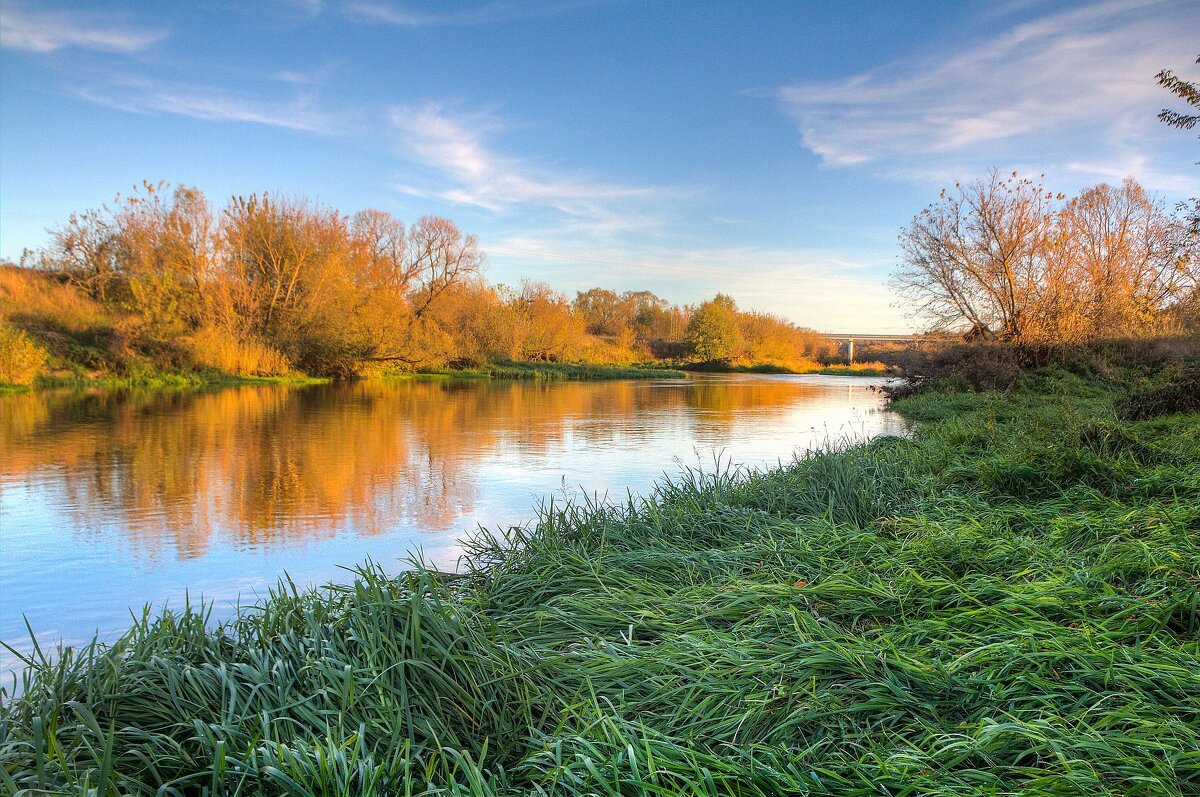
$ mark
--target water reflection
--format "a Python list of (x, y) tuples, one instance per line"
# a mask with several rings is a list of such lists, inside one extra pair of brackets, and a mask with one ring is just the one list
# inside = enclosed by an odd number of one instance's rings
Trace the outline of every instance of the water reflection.
[(170, 599), (187, 590), (230, 600), (241, 590), (271, 583), (284, 569), (305, 580), (333, 579), (336, 567), (369, 556), (398, 555), (417, 545), (442, 549), (451, 566), (456, 534), (479, 523), (517, 522), (530, 516), (536, 499), (560, 486), (581, 486), (590, 492), (645, 490), (675, 462), (724, 450), (737, 461), (765, 463), (838, 435), (899, 431), (901, 427), (863, 380), (711, 376), (686, 382), (536, 383), (406, 381), (309, 386), (249, 386), (204, 392), (73, 391), (0, 396), (0, 637), (8, 641), (22, 634), (22, 613), (69, 639), (124, 625), (127, 606)]

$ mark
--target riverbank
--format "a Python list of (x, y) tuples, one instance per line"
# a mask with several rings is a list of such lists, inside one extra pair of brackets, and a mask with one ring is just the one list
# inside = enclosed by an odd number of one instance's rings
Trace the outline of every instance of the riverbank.
[(800, 365), (789, 367), (771, 363), (733, 365), (725, 363), (698, 363), (680, 366), (687, 372), (708, 373), (755, 374), (778, 375), (814, 375), (880, 377), (900, 375), (900, 370), (880, 362), (873, 362), (849, 364), (824, 364), (813, 362), (807, 367)]
[(550, 362), (522, 362), (511, 361), (489, 364), (475, 369), (444, 369), (406, 374), (396, 374), (390, 378), (502, 379), (546, 381), (593, 381), (635, 379), (685, 379), (688, 375), (683, 371), (657, 364), (635, 365), (614, 365)]
[[(496, 379), (550, 381), (591, 381), (637, 379), (686, 379), (687, 372), (655, 365), (633, 366), (560, 363), (507, 362), (466, 369), (442, 369), (431, 371), (385, 373), (373, 378), (388, 379)], [(302, 375), (280, 376), (239, 376), (214, 370), (194, 371), (173, 371), (148, 368), (128, 376), (90, 376), (80, 375), (39, 377), (33, 385), (16, 385), (0, 383), (0, 395), (44, 389), (73, 388), (115, 388), (174, 389), (262, 384), (328, 384), (332, 379)]]
[(925, 392), (895, 405), (920, 425), (910, 439), (884, 438), (761, 473), (690, 474), (627, 506), (551, 505), (533, 528), (476, 540), (463, 573), (449, 576), (421, 566), (397, 577), (365, 565), (351, 584), (308, 593), (287, 585), (236, 620), (213, 628), (199, 609), (145, 617), (111, 648), (84, 648), (52, 661), (34, 656), (21, 699), (4, 701), (0, 740), (0, 776), (8, 788), (153, 794), (164, 783), (183, 793), (423, 793), (429, 784), (455, 794), (812, 794), (991, 793), (1190, 794), (1200, 787), (1200, 418), (1151, 403), (1144, 374), (1128, 392), (1123, 374), (1087, 377), (1040, 370), (1001, 392)]

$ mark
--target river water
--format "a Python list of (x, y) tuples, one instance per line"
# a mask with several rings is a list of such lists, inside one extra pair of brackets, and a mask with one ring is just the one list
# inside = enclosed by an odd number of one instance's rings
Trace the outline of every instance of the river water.
[[(0, 639), (22, 652), (31, 649), (26, 620), (43, 647), (117, 636), (144, 604), (178, 606), (186, 596), (213, 602), (219, 616), (260, 595), (286, 572), (300, 585), (347, 579), (344, 567), (370, 558), (393, 571), (415, 550), (444, 570), (455, 567), (462, 535), (482, 525), (491, 528), (528, 523), (543, 500), (597, 495), (619, 500), (689, 466), (712, 470), (715, 461), (757, 467), (788, 460), (800, 450), (876, 435), (904, 433), (904, 421), (884, 408), (877, 380), (842, 376), (696, 376), (687, 380), (554, 383), (423, 380), (302, 386), (262, 385), (185, 392), (74, 390), (0, 396)], [(0, 672), (20, 666), (12, 654), (0, 650)]]

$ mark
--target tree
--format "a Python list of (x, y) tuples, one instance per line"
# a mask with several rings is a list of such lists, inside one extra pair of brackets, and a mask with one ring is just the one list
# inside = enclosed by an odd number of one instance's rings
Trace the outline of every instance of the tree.
[[(1175, 75), (1171, 70), (1163, 69), (1156, 77), (1159, 84), (1197, 110), (1197, 113), (1184, 113), (1164, 108), (1157, 117), (1170, 126), (1188, 130), (1193, 129), (1200, 120), (1200, 84), (1183, 80)], [(1196, 241), (1200, 238), (1200, 197), (1192, 197), (1190, 206), (1186, 203), (1180, 203), (1179, 207), (1188, 225), (1187, 233), (1191, 237), (1193, 246), (1197, 245)], [(1195, 62), (1200, 65), (1200, 55)]]
[(417, 284), (412, 292), (414, 314), (419, 317), (425, 313), (444, 291), (481, 273), (483, 257), (475, 236), (464, 234), (452, 221), (439, 217), (427, 216), (420, 219), (408, 234), (406, 272), (416, 278)]
[[(1189, 130), (1196, 126), (1200, 119), (1200, 84), (1181, 79), (1168, 69), (1164, 69), (1156, 75), (1156, 79), (1159, 84), (1191, 106), (1197, 113), (1183, 113), (1169, 109), (1163, 109), (1157, 118), (1171, 126)], [(1200, 56), (1197, 56), (1196, 63), (1200, 65)]]
[(936, 329), (964, 331), (990, 340), (1067, 341), (1159, 334), (1172, 325), (1169, 310), (1195, 288), (1196, 260), (1177, 221), (1135, 181), (1127, 178), (1118, 188), (1103, 183), (1085, 190), (1067, 202), (1036, 183), (1013, 176), (1002, 181), (994, 173), (990, 179), (942, 193), (941, 200), (920, 213), (901, 233), (902, 262), (892, 278), (902, 297)]
[(515, 311), (520, 323), (520, 331), (518, 352), (523, 359), (539, 361), (559, 361), (570, 358), (578, 348), (585, 330), (582, 318), (572, 313), (570, 304), (565, 297), (543, 282), (523, 280), (520, 291), (511, 297), (510, 305)]
[(584, 292), (578, 292), (572, 304), (573, 310), (582, 315), (588, 332), (595, 335), (612, 336), (620, 335), (631, 324), (636, 308), (636, 299), (627, 293), (619, 295), (613, 291), (596, 287)]
[(1052, 304), (1047, 296), (1039, 297), (1048, 312), (1041, 313), (1045, 326), (1039, 337), (1062, 340), (1145, 335), (1162, 332), (1168, 320), (1164, 310), (1188, 289), (1192, 280), (1176, 235), (1176, 221), (1167, 214), (1160, 201), (1148, 195), (1136, 181), (1128, 177), (1118, 188), (1103, 183), (1087, 189), (1068, 202), (1056, 219), (1057, 232), (1046, 275), (1040, 282), (1045, 292), (1052, 292), (1062, 301)]
[(737, 354), (742, 342), (736, 304), (732, 298), (724, 294), (717, 294), (714, 298), (702, 303), (693, 313), (687, 327), (687, 338), (694, 355), (702, 362), (710, 362), (733, 359)]
[(1040, 275), (1044, 273), (1044, 259), (1053, 229), (1055, 196), (1040, 184), (1014, 174), (1004, 179), (994, 170), (987, 179), (941, 191), (940, 201), (924, 209), (900, 234), (902, 263), (893, 276), (893, 286), (934, 329), (972, 330), (986, 339), (1015, 339), (1021, 337), (1026, 317), (1030, 314)]

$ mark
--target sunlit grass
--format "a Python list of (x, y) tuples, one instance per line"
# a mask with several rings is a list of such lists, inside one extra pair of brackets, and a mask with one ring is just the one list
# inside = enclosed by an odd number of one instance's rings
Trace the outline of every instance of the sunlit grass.
[(598, 794), (602, 795), (979, 794), (1189, 795), (1200, 786), (1200, 416), (1166, 414), (1131, 423), (1116, 416), (1113, 390), (1073, 377), (1040, 374), (1009, 394), (924, 394), (899, 405), (922, 423), (911, 439), (885, 438), (836, 452), (817, 452), (771, 472), (690, 472), (625, 505), (548, 504), (534, 526), (475, 538), (460, 574), (442, 574), (420, 564), (396, 576), (364, 564), (348, 584), (307, 592), (285, 582), (268, 598), (227, 623), (213, 623), (198, 606), (143, 616), (119, 643), (30, 658), (17, 700), (6, 696), (0, 722), (0, 778), (7, 790), (110, 794)]

